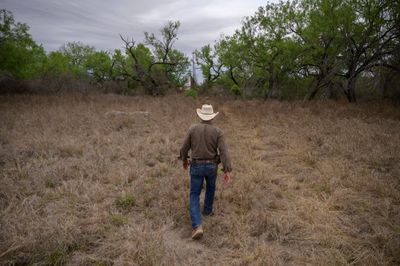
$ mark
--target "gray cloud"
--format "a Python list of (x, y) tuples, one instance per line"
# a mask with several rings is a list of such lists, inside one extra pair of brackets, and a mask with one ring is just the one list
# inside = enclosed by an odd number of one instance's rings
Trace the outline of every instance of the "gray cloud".
[(19, 0), (0, 0), (1, 7), (13, 12), (16, 21), (25, 22), (31, 27), (30, 33), (36, 41), (43, 44), (46, 50), (56, 50), (66, 42), (75, 41), (80, 41), (86, 44), (92, 45), (99, 49), (110, 50), (123, 47), (119, 35), (132, 37), (138, 41), (143, 41), (143, 31), (158, 33), (159, 29), (169, 20), (178, 20), (182, 23), (178, 35), (179, 39), (176, 43), (176, 47), (188, 54), (206, 44), (211, 43), (218, 39), (221, 33), (228, 34), (233, 33), (234, 29), (239, 27), (241, 21), (244, 16), (252, 15), (256, 10), (258, 6), (265, 5), (265, 1), (259, 0), (246, 1), (240, 0), (216, 0), (212, 1), (200, 0), (175, 0), (171, 1), (155, 0), (117, 0), (111, 1), (101, 0), (72, 0), (68, 1), (36, 0), (23, 1)]

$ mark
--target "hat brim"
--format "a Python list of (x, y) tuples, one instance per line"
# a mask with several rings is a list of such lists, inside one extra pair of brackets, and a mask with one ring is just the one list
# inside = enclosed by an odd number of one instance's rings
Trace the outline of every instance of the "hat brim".
[(209, 121), (216, 117), (219, 113), (219, 112), (211, 114), (205, 114), (201, 113), (201, 109), (197, 108), (197, 114), (200, 118), (201, 119), (204, 121)]

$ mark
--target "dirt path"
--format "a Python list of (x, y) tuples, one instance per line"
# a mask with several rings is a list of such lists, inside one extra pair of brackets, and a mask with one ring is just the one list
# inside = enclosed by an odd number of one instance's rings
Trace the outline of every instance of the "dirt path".
[[(194, 241), (190, 238), (191, 232), (189, 226), (186, 228), (178, 228), (174, 229), (166, 230), (164, 234), (164, 242), (168, 253), (173, 254), (175, 262), (180, 265), (209, 265), (213, 261), (207, 258), (213, 258), (217, 255), (215, 251), (205, 245), (203, 240), (198, 241)], [(206, 234), (205, 237), (209, 237)]]

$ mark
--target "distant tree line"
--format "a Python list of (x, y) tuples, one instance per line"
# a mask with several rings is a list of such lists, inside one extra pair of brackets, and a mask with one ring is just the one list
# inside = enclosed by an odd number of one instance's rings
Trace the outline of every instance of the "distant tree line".
[(59, 75), (68, 74), (73, 78), (88, 77), (99, 84), (110, 81), (120, 83), (120, 87), (125, 85), (127, 90), (134, 90), (139, 87), (143, 88), (148, 94), (159, 95), (169, 88), (182, 87), (188, 79), (189, 60), (181, 51), (174, 49), (173, 45), (177, 38), (177, 33), (180, 22), (168, 22), (161, 30), (161, 39), (157, 38), (154, 34), (145, 32), (145, 43), (137, 43), (132, 39), (120, 37), (125, 48), (112, 51), (97, 50), (93, 47), (79, 42), (71, 42), (64, 44), (59, 50), (46, 53), (42, 46), (36, 43), (28, 32), (29, 28), (27, 24), (15, 22), (12, 12), (2, 9), (0, 13), (0, 76), (8, 76), (20, 80), (28, 80), (40, 76)]
[[(400, 2), (396, 0), (295, 0), (270, 3), (258, 9), (254, 15), (244, 18), (241, 27), (229, 36), (223, 36), (213, 44), (209, 44), (195, 51), (197, 64), (200, 66), (204, 80), (201, 86), (192, 90), (196, 96), (198, 91), (206, 93), (221, 88), (226, 92), (247, 97), (257, 97), (287, 99), (306, 99), (323, 98), (336, 99), (343, 96), (350, 102), (356, 102), (361, 92), (377, 97), (400, 99)], [(40, 76), (71, 74), (76, 77), (87, 77), (99, 84), (113, 82), (129, 91), (141, 88), (150, 95), (161, 95), (169, 88), (181, 88), (190, 77), (189, 60), (181, 51), (174, 48), (180, 22), (169, 22), (162, 27), (160, 39), (152, 33), (144, 32), (145, 41), (141, 44), (128, 37), (120, 36), (124, 48), (111, 51), (97, 50), (93, 47), (77, 42), (66, 43), (59, 50), (46, 53), (41, 45), (36, 44), (28, 32), (29, 28), (26, 24), (15, 22), (11, 12), (0, 9), (0, 75), (24, 80)]]
[(310, 99), (317, 97), (336, 98), (342, 94), (351, 102), (356, 102), (356, 83), (369, 84), (376, 84), (374, 88), (380, 90), (383, 97), (400, 96), (398, 81), (400, 74), (400, 2), (396, 0), (295, 0), (276, 3), (269, 3), (264, 7), (260, 7), (254, 15), (244, 19), (240, 28), (232, 36), (223, 36), (213, 45), (207, 45), (196, 51), (197, 62), (201, 67), (205, 80), (205, 88), (219, 84), (230, 89), (233, 93), (245, 95), (256, 95), (266, 97), (290, 98), (290, 97)]

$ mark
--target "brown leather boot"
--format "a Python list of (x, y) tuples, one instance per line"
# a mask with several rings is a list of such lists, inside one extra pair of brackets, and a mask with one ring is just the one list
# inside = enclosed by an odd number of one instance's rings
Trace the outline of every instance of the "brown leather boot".
[(202, 238), (203, 236), (204, 231), (203, 230), (202, 226), (200, 224), (200, 226), (192, 230), (192, 239), (194, 240), (198, 240)]

